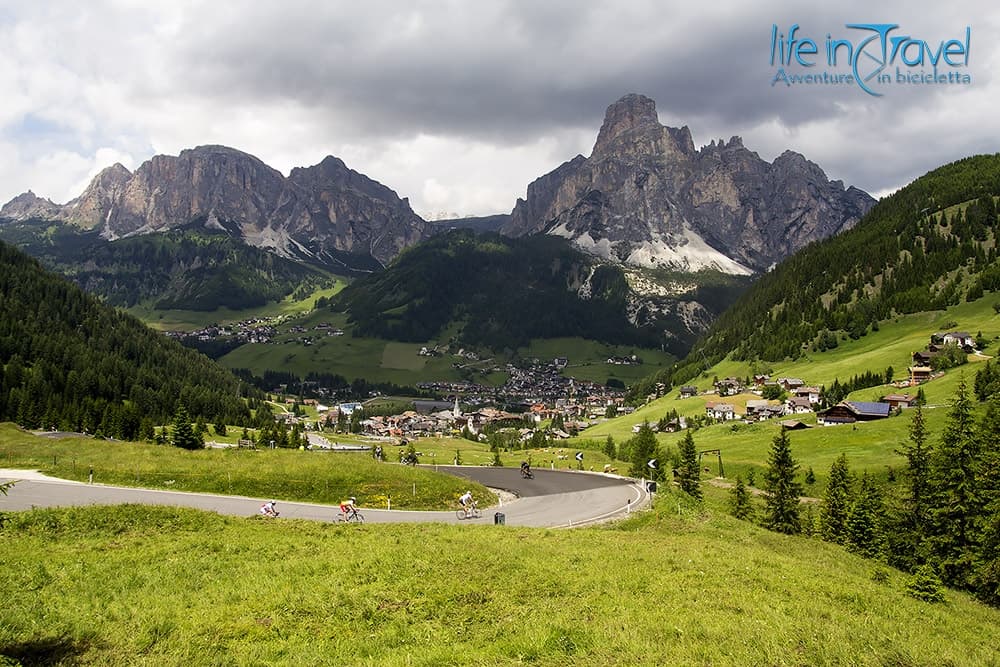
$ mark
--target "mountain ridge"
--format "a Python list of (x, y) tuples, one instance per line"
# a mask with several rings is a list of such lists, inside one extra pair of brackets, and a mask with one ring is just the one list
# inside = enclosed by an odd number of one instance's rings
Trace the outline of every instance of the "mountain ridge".
[(384, 265), (403, 249), (432, 235), (432, 226), (413, 212), (408, 202), (389, 188), (348, 167), (341, 159), (330, 156), (310, 167), (297, 167), (286, 177), (251, 154), (227, 146), (205, 145), (183, 150), (177, 156), (155, 155), (132, 173), (118, 163), (99, 172), (80, 196), (61, 206), (25, 192), (0, 208), (0, 218), (18, 221), (34, 218), (63, 221), (83, 229), (96, 229), (108, 240), (168, 230), (202, 219), (208, 229), (226, 228), (248, 244), (270, 250), (283, 257), (338, 264), (343, 253), (366, 254)]
[(745, 147), (738, 136), (696, 149), (688, 127), (673, 128), (660, 125), (652, 98), (630, 93), (609, 106), (590, 157), (577, 156), (529, 184), (526, 199), (519, 199), (502, 231), (511, 237), (542, 233), (566, 237), (584, 251), (625, 264), (693, 271), (706, 267), (743, 275), (762, 271), (810, 242), (851, 228), (875, 201), (860, 189), (827, 179), (820, 166), (789, 150), (769, 164)]

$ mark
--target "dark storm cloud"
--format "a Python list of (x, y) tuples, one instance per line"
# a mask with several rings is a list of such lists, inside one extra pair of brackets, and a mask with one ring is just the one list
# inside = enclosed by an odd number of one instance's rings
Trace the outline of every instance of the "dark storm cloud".
[[(731, 21), (734, 13), (717, 18), (698, 10), (682, 13), (666, 9), (662, 3), (629, 4), (623, 8), (566, 2), (554, 3), (421, 3), (401, 12), (395, 5), (365, 3), (362, 12), (339, 3), (315, 7), (306, 15), (267, 7), (236, 16), (223, 34), (203, 24), (186, 31), (179, 68), (193, 75), (192, 84), (204, 93), (248, 99), (273, 96), (324, 108), (349, 131), (383, 136), (425, 132), (510, 141), (526, 140), (560, 127), (595, 127), (605, 107), (626, 92), (639, 91), (656, 99), (662, 111), (693, 118), (711, 115), (738, 128), (776, 115), (792, 123), (834, 113), (831, 94), (819, 93), (791, 104), (769, 87), (768, 46), (771, 21), (758, 4), (752, 20)], [(267, 39), (260, 38), (265, 24)]]
[[(834, 177), (875, 192), (901, 185), (927, 170), (963, 155), (999, 150), (1000, 124), (992, 72), (1000, 66), (998, 10), (986, 5), (969, 8), (953, 3), (918, 9), (900, 0), (878, 4), (856, 0), (807, 6), (768, 0), (758, 3), (543, 1), (341, 1), (133, 3), (51, 0), (0, 10), (0, 81), (6, 93), (0, 121), (0, 176), (12, 194), (39, 183), (67, 195), (100, 166), (109, 151), (134, 165), (155, 152), (175, 152), (198, 143), (227, 143), (255, 153), (283, 170), (318, 161), (328, 151), (349, 157), (352, 166), (395, 185), (419, 206), (484, 213), (508, 209), (527, 183), (579, 151), (588, 153), (607, 106), (627, 92), (653, 97), (664, 124), (690, 126), (697, 144), (736, 135), (767, 160), (790, 148), (804, 154)], [(801, 25), (799, 37), (850, 37), (845, 23), (899, 23), (903, 32), (932, 41), (953, 38), (971, 24), (973, 86), (963, 91), (897, 86), (879, 99), (855, 88), (770, 86), (775, 71), (768, 60), (771, 26)], [(41, 118), (55, 129), (45, 136), (24, 129), (29, 119)]]
[[(759, 3), (741, 8), (655, 2), (605, 3), (555, 2), (422, 2), (405, 4), (371, 2), (362, 4), (254, 5), (226, 18), (224, 32), (203, 16), (183, 31), (177, 66), (201, 94), (248, 102), (266, 98), (291, 100), (324, 113), (346, 140), (399, 138), (424, 133), (505, 144), (527, 143), (568, 128), (597, 130), (606, 106), (626, 92), (639, 92), (656, 99), (662, 118), (691, 126), (697, 137), (709, 130), (724, 138), (773, 121), (794, 134), (799, 128), (845, 115), (845, 106), (876, 104), (857, 88), (823, 87), (804, 91), (769, 85), (775, 71), (768, 61), (771, 24), (784, 31), (794, 22), (803, 25), (799, 33), (822, 40), (829, 30), (844, 37), (846, 21), (904, 22), (911, 31), (961, 30), (966, 20), (958, 11), (915, 14), (907, 3), (880, 6), (876, 17), (867, 3), (791, 9), (778, 3)], [(830, 155), (839, 172), (871, 189), (892, 187), (913, 170), (890, 153), (877, 164), (842, 158)], [(935, 97), (925, 91), (904, 89), (876, 102), (884, 107), (875, 117), (892, 126), (896, 109)], [(851, 141), (849, 123), (831, 141)], [(779, 146), (762, 146), (776, 155)]]

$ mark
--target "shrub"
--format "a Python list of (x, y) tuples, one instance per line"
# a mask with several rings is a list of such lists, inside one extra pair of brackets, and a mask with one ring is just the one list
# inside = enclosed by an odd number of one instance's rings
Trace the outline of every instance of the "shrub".
[(943, 585), (940, 579), (932, 567), (928, 564), (924, 564), (916, 571), (906, 587), (906, 594), (917, 599), (932, 603), (937, 603), (944, 602)]

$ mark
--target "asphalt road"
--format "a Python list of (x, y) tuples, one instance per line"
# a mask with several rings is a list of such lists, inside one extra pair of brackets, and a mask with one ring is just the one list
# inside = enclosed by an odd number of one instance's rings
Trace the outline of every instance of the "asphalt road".
[[(648, 494), (638, 485), (627, 479), (585, 472), (538, 470), (534, 480), (523, 480), (518, 469), (471, 466), (436, 466), (437, 470), (478, 481), (488, 486), (509, 491), (520, 496), (514, 501), (492, 503), (483, 509), (481, 518), (459, 521), (455, 512), (403, 511), (361, 507), (367, 523), (419, 522), (472, 523), (494, 523), (495, 512), (503, 513), (506, 526), (567, 527), (585, 525), (620, 517), (648, 503)], [(0, 470), (0, 480), (18, 480), (5, 497), (0, 495), (0, 512), (43, 507), (136, 503), (191, 507), (236, 516), (253, 516), (266, 499), (86, 484), (46, 477), (32, 471)], [(333, 521), (339, 512), (337, 506), (279, 501), (278, 508), (282, 517), (326, 521)]]

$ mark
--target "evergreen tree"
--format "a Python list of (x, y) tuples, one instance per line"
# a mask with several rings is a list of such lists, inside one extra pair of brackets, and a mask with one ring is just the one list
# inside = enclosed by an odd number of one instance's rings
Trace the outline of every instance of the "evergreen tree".
[(848, 549), (867, 558), (879, 558), (885, 554), (884, 514), (881, 493), (873, 478), (867, 472), (863, 473), (857, 497), (851, 508), (847, 523)]
[(921, 405), (916, 405), (911, 412), (912, 416), (909, 428), (910, 437), (908, 442), (899, 453), (906, 457), (907, 463), (906, 474), (906, 495), (904, 499), (904, 509), (903, 526), (914, 535), (915, 543), (919, 544), (927, 534), (932, 496), (930, 473), (931, 473), (931, 450), (927, 442), (927, 434), (926, 425)]
[(655, 434), (647, 422), (643, 422), (638, 433), (631, 440), (631, 461), (630, 474), (634, 477), (648, 477), (652, 471), (646, 466), (649, 460), (656, 457), (657, 443)]
[(828, 485), (823, 497), (823, 504), (820, 515), (821, 529), (821, 535), (824, 540), (844, 545), (848, 536), (848, 518), (850, 510), (852, 497), (851, 490), (851, 481), (846, 454), (841, 454), (834, 462), (831, 467)]
[(732, 515), (736, 518), (742, 520), (748, 520), (752, 517), (753, 509), (750, 493), (744, 483), (741, 476), (737, 475), (730, 497), (730, 507)]
[(171, 433), (171, 444), (176, 447), (191, 450), (203, 448), (203, 442), (193, 429), (187, 409), (183, 404), (179, 404), (173, 420), (173, 425)]
[(784, 428), (774, 439), (769, 458), (769, 466), (765, 476), (765, 512), (764, 525), (771, 530), (788, 534), (798, 534), (801, 529), (799, 518), (799, 498), (802, 493), (802, 488), (795, 478), (798, 467), (792, 456), (790, 442)]
[(975, 525), (978, 518), (978, 496), (976, 486), (976, 476), (979, 454), (979, 444), (972, 411), (973, 407), (963, 378), (960, 382), (950, 409), (940, 445), (932, 459), (931, 473), (935, 494), (931, 515), (932, 531), (931, 544), (945, 583), (958, 587), (968, 587), (974, 562)]
[(804, 480), (806, 485), (811, 486), (816, 483), (816, 476), (811, 465), (806, 472)]
[(994, 394), (989, 400), (986, 411), (979, 422), (977, 434), (980, 441), (981, 454), (978, 474), (981, 511), (976, 527), (978, 547), (977, 564), (973, 579), (976, 594), (984, 601), (995, 606), (1000, 606), (1000, 394)]
[(691, 431), (687, 430), (679, 446), (681, 462), (678, 468), (678, 481), (681, 489), (694, 498), (699, 500), (703, 497), (700, 487), (700, 470), (697, 458), (697, 452)]
[(944, 602), (945, 598), (942, 590), (943, 586), (942, 582), (930, 564), (925, 564), (917, 570), (907, 585), (906, 590), (907, 595), (928, 602), (933, 603)]
[(617, 454), (616, 449), (614, 438), (609, 434), (606, 439), (602, 450), (605, 455), (610, 459), (615, 459)]

